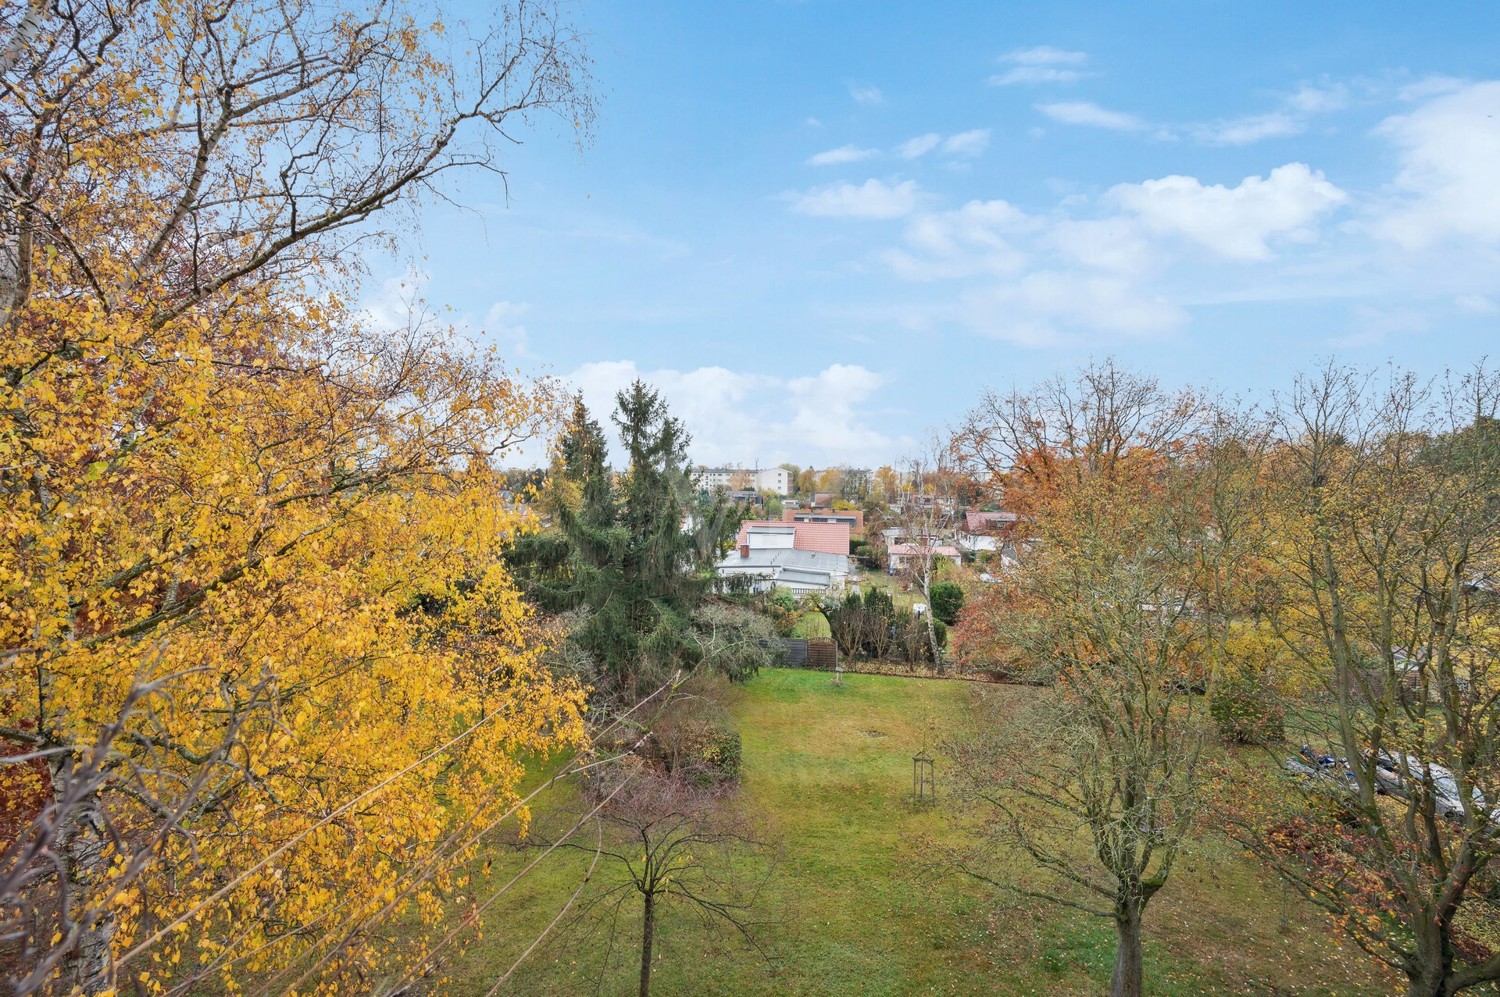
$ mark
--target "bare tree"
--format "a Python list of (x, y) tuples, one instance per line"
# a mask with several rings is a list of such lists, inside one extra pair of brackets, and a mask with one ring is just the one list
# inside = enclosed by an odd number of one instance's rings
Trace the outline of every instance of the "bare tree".
[(895, 513), (888, 521), (900, 531), (901, 571), (921, 590), (925, 605), (922, 615), (929, 649), (935, 669), (944, 672), (943, 654), (931, 608), (931, 590), (943, 555), (941, 548), (951, 544), (956, 510), (951, 488), (953, 470), (949, 449), (934, 442), (928, 445), (924, 453), (908, 462), (904, 489)]
[(1033, 391), (985, 392), (979, 405), (968, 414), (952, 441), (952, 454), (960, 467), (989, 475), (991, 488), (1004, 496), (1007, 508), (1027, 513), (1054, 494), (1064, 479), (1079, 480), (1090, 474), (1110, 474), (1134, 454), (1166, 451), (1196, 425), (1203, 412), (1193, 392), (1165, 392), (1155, 380), (1122, 368), (1111, 357), (1082, 369), (1072, 381), (1058, 374)]
[(639, 995), (648, 997), (661, 913), (670, 904), (685, 905), (707, 923), (721, 923), (732, 929), (746, 944), (765, 955), (750, 916), (764, 877), (750, 877), (731, 860), (748, 852), (765, 855), (769, 849), (729, 799), (729, 787), (705, 788), (677, 776), (647, 769), (643, 766), (615, 771), (597, 787), (606, 795), (615, 794), (599, 813), (606, 830), (601, 844), (569, 846), (602, 854), (619, 878), (582, 905), (580, 916), (602, 914), (609, 918), (612, 949), (615, 924), (624, 905), (636, 897), (641, 901), (642, 918), (640, 948)]

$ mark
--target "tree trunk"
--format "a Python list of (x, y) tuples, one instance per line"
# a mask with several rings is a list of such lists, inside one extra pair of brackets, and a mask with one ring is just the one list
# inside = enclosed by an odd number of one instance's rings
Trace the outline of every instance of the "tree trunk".
[(1117, 934), (1117, 953), (1109, 993), (1111, 997), (1141, 997), (1143, 990), (1142, 920), (1142, 904), (1137, 900), (1131, 898), (1117, 902), (1115, 915)]
[[(62, 980), (83, 995), (92, 995), (114, 990), (115, 975), (111, 948), (117, 924), (112, 909), (95, 909), (96, 890), (106, 878), (107, 862), (105, 855), (105, 821), (101, 802), (96, 792), (59, 815), (56, 844), (63, 857), (68, 883), (68, 910), (59, 912), (78, 931), (77, 940), (65, 962)], [(54, 798), (64, 797), (63, 782), (68, 776), (63, 771), (53, 769)]]
[(1429, 923), (1417, 936), (1417, 956), (1420, 962), (1417, 972), (1409, 977), (1407, 997), (1446, 997), (1450, 992), (1449, 987), (1453, 973), (1453, 950), (1450, 933), (1444, 925)]
[(926, 607), (924, 614), (933, 661), (935, 670), (940, 674), (944, 673), (944, 667), (941, 648), (938, 641), (934, 619), (931, 595), (931, 566), (922, 579), (922, 589)]
[(648, 892), (644, 897), (644, 913), (642, 935), (639, 993), (640, 997), (649, 997), (655, 917), (654, 896)]

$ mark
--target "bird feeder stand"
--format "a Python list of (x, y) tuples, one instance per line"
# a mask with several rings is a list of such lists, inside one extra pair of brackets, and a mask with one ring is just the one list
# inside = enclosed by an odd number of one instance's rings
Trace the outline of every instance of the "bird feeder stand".
[(935, 802), (935, 784), (933, 760), (924, 750), (913, 757), (913, 787), (914, 801), (919, 803)]

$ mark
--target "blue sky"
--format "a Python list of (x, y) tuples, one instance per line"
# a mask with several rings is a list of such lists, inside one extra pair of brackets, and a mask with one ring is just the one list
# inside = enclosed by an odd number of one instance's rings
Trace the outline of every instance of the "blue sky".
[(1428, 374), (1474, 364), (1500, 336), (1500, 5), (1379, 3), (926, 3), (598, 0), (571, 8), (590, 45), (601, 105), (591, 142), (579, 151), (565, 126), (542, 118), (518, 132), (525, 142), (507, 154), (509, 200), (488, 177), (468, 177), (451, 190), (466, 209), (433, 204), (395, 258), (373, 260), (367, 301), (381, 309), (405, 280), (528, 372), (557, 375), (579, 386), (601, 415), (616, 389), (638, 375), (658, 386), (693, 432), (696, 462), (879, 466), (913, 452), (925, 433), (958, 420), (985, 388), (1022, 387), (1105, 354), (1164, 380), (1259, 399), (1329, 356), (1368, 365), (1392, 361)]

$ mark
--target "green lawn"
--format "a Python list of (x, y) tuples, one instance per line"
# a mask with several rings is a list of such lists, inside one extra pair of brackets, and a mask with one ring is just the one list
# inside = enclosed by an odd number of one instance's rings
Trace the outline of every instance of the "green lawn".
[[(968, 696), (1027, 697), (1030, 689), (849, 674), (837, 688), (826, 673), (770, 669), (735, 691), (733, 707), (744, 739), (744, 779), (738, 801), (761, 821), (781, 850), (761, 893), (757, 915), (767, 957), (749, 949), (720, 924), (702, 924), (684, 909), (669, 909), (660, 917), (654, 989), (658, 994), (1092, 994), (1108, 980), (1114, 939), (1109, 923), (1054, 908), (1021, 907), (967, 880), (933, 874), (933, 843), (957, 833), (944, 806), (945, 759), (937, 757), (938, 805), (919, 807), (911, 802), (912, 754), (937, 742), (934, 731), (961, 715)], [(1232, 847), (1213, 836), (1195, 843), (1147, 914), (1147, 991), (1160, 994), (1245, 993), (1375, 994), (1390, 991), (1361, 953), (1338, 945), (1320, 915), (1286, 893)], [(633, 993), (640, 922), (637, 903), (620, 914), (614, 953), (606, 958), (607, 925), (587, 916), (536, 950), (505, 992), (530, 994)], [(572, 893), (587, 859), (579, 854), (560, 851), (549, 858), (487, 917), (484, 935), (464, 957), (445, 966), (457, 994), (483, 993)], [(474, 893), (485, 896), (533, 854), (501, 847), (493, 851), (494, 869)], [(563, 790), (538, 814), (539, 825), (558, 824), (578, 803), (575, 791)], [(590, 890), (617, 881), (613, 870), (601, 868)]]

